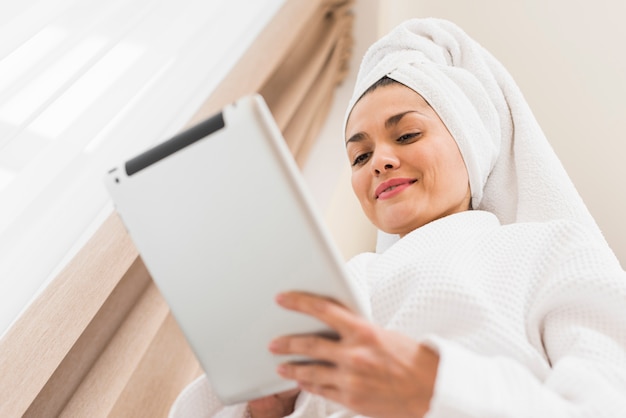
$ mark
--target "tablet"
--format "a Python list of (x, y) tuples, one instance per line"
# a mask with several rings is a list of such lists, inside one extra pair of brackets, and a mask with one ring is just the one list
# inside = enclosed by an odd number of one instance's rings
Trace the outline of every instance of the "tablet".
[(269, 342), (278, 335), (330, 332), (324, 324), (307, 316), (282, 309), (275, 302), (276, 293), (291, 290), (307, 291), (334, 298), (359, 313), (363, 311), (350, 282), (346, 278), (343, 261), (318, 215), (300, 172), (270, 112), (261, 96), (253, 95), (240, 99), (212, 117), (110, 170), (104, 179), (116, 209), (155, 283), (159, 289), (222, 402), (227, 405), (252, 399), (294, 388), (296, 383), (278, 377), (276, 366), (290, 357), (272, 355), (268, 350)]

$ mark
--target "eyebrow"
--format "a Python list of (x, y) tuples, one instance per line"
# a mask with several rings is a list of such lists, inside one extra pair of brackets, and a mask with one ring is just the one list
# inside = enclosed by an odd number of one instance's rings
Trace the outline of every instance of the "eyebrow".
[(388, 129), (392, 127), (395, 127), (404, 116), (409, 113), (420, 113), (414, 110), (409, 110), (392, 116), (385, 121), (385, 128)]
[[(394, 115), (388, 118), (385, 122), (385, 129), (389, 129), (396, 126), (404, 116), (410, 113), (415, 113), (422, 114), (416, 110), (409, 110), (404, 112)], [(346, 146), (352, 142), (357, 142), (361, 141), (368, 136), (363, 132), (358, 132), (350, 137), (346, 142)]]

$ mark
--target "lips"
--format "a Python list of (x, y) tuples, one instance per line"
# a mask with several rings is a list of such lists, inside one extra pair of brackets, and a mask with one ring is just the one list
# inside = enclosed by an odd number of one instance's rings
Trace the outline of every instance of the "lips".
[(396, 195), (417, 181), (416, 179), (408, 178), (396, 178), (388, 180), (382, 183), (376, 188), (375, 193), (375, 199), (385, 199), (390, 198)]

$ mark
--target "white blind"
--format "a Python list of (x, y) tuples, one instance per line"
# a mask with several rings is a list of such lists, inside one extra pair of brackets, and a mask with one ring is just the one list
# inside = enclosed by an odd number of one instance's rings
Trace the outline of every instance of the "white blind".
[(107, 169), (181, 129), (282, 5), (284, 0), (23, 0), (0, 3), (0, 335), (4, 332), (41, 287), (56, 275), (112, 210), (102, 180)]

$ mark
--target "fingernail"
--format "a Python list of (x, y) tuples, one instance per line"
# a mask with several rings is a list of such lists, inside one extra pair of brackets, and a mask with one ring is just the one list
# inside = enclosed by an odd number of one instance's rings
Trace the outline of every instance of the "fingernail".
[(282, 345), (280, 340), (277, 339), (270, 342), (269, 346), (269, 350), (273, 352), (278, 352), (281, 348)]
[(285, 364), (281, 364), (277, 366), (277, 373), (281, 375), (282, 376), (286, 376), (288, 371), (288, 366)]

